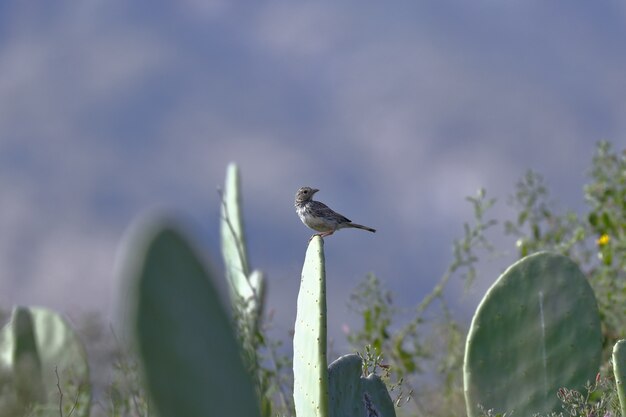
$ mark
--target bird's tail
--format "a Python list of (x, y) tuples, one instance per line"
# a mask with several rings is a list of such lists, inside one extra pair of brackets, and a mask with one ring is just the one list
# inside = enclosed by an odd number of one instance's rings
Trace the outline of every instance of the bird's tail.
[(351, 227), (360, 229), (375, 233), (376, 231), (375, 229), (365, 226), (358, 224), (353, 223), (349, 223), (347, 224)]

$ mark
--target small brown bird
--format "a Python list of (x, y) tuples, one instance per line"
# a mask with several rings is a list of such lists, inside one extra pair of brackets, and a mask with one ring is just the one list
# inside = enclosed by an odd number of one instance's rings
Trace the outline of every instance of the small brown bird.
[(309, 187), (302, 187), (297, 192), (295, 198), (295, 203), (296, 211), (302, 222), (308, 227), (320, 233), (312, 235), (323, 237), (331, 235), (337, 230), (344, 228), (356, 228), (365, 230), (376, 233), (375, 229), (358, 224), (353, 223), (346, 217), (334, 211), (324, 204), (318, 201), (312, 199), (314, 194), (320, 190)]

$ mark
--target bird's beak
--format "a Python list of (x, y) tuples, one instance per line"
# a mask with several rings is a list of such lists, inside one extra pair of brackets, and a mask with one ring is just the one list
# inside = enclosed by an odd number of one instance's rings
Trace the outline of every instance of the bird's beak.
[(312, 194), (314, 194), (320, 190), (318, 189), (312, 189)]

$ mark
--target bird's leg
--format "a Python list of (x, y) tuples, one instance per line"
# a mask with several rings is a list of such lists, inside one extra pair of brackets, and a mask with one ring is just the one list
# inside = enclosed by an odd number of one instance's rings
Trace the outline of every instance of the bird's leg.
[(333, 234), (335, 230), (331, 230), (331, 231), (316, 233), (311, 236), (309, 240), (309, 242), (316, 236), (323, 238), (325, 237)]
[(332, 235), (337, 229), (338, 225), (334, 225), (336, 226), (331, 230), (326, 232), (322, 232), (320, 235), (321, 238)]

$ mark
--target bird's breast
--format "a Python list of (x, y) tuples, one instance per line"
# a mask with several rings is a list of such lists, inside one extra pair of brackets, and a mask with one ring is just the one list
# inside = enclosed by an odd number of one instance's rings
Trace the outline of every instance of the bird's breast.
[(312, 210), (305, 206), (299, 206), (295, 208), (299, 217), (304, 224), (308, 227), (314, 230), (321, 232), (333, 230), (336, 228), (336, 222), (326, 218), (315, 216)]

